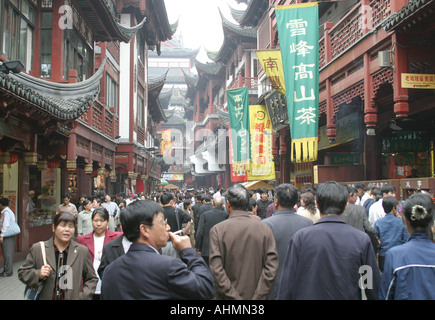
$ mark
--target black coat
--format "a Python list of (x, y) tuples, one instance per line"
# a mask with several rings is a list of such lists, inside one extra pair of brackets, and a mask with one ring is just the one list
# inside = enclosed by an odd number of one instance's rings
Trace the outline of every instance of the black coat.
[(200, 251), (202, 256), (207, 257), (209, 256), (210, 234), (210, 231), (213, 226), (227, 219), (229, 215), (227, 212), (222, 209), (213, 208), (205, 212), (201, 215), (196, 235), (196, 248)]
[(101, 296), (101, 300), (168, 300), (172, 299), (181, 300), (188, 299), (192, 300), (205, 299), (211, 299), (215, 296), (214, 281), (213, 277), (208, 267), (203, 259), (191, 248), (184, 249), (180, 253), (180, 259), (158, 254), (155, 249), (148, 245), (140, 243), (133, 243), (127, 253), (114, 261), (109, 265), (105, 269), (102, 281)]

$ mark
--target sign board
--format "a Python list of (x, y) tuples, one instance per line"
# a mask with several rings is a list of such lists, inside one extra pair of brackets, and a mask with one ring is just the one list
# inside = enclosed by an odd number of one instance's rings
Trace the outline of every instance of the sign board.
[(286, 97), (279, 92), (274, 90), (272, 93), (265, 97), (265, 102), (268, 110), (272, 125), (273, 129), (278, 131), (283, 128), (288, 127), (288, 113), (287, 108)]
[(401, 84), (402, 88), (424, 89), (435, 89), (435, 74), (418, 74), (402, 73), (401, 76)]

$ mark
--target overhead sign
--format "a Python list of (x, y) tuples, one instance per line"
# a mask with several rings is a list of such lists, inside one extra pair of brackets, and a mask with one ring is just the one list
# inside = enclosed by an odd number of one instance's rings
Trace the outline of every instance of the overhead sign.
[(402, 73), (401, 76), (401, 82), (402, 88), (424, 89), (435, 89), (435, 74), (420, 74)]

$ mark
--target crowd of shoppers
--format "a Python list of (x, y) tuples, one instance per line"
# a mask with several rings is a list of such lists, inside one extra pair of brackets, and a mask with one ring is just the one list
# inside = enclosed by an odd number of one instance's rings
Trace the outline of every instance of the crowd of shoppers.
[[(71, 203), (69, 195), (65, 195), (54, 220), (52, 238), (44, 242), (48, 260), (44, 265), (39, 242), (33, 245), (23, 265), (19, 269), (17, 277), (28, 286), (35, 288), (44, 283), (39, 299), (234, 299), (238, 300), (337, 299), (434, 299), (435, 247), (432, 235), (434, 204), (430, 196), (423, 193), (413, 195), (404, 202), (401, 211), (392, 186), (384, 185), (380, 190), (371, 185), (347, 186), (331, 181), (301, 192), (291, 184), (282, 184), (271, 190), (249, 190), (237, 183), (226, 190), (209, 188), (166, 191), (132, 199), (119, 195), (113, 201), (110, 197), (89, 199), (84, 195), (77, 206)], [(0, 199), (2, 232), (15, 217), (4, 199)], [(0, 234), (3, 253), (5, 240)]]

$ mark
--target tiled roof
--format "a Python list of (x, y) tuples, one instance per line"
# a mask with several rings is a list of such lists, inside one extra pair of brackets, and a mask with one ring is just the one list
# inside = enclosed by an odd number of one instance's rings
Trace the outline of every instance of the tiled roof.
[(255, 28), (249, 27), (241, 27), (238, 25), (233, 23), (226, 18), (225, 17), (219, 9), (220, 14), (222, 19), (222, 24), (224, 31), (224, 35), (228, 32), (244, 37), (256, 39), (257, 37), (257, 31)]
[(194, 59), (196, 70), (197, 68), (198, 72), (201, 72), (212, 75), (217, 75), (224, 67), (225, 66), (221, 63), (203, 63), (199, 61), (196, 59)]
[(105, 57), (100, 67), (92, 77), (84, 81), (76, 83), (59, 83), (51, 82), (31, 76), (25, 73), (13, 74), (6, 74), (0, 71), (0, 91), (36, 108), (38, 112), (55, 118), (59, 120), (74, 120), (81, 116), (92, 104), (98, 96), (100, 87), (100, 80), (103, 74), (106, 59)]
[[(416, 21), (428, 16), (429, 15), (433, 16), (433, 12), (435, 5), (435, 0), (415, 0), (411, 1), (406, 5), (399, 11), (390, 15), (382, 24), (382, 28), (388, 32), (396, 29), (400, 27), (405, 28), (413, 27), (418, 21)], [(413, 17), (417, 19), (413, 21)]]
[(77, 0), (78, 5), (79, 5), (86, 20), (93, 26), (93, 30), (95, 34), (95, 41), (118, 41), (129, 42), (137, 31), (143, 27), (146, 21), (145, 16), (140, 23), (133, 27), (127, 27), (119, 23), (116, 12), (111, 0)]

